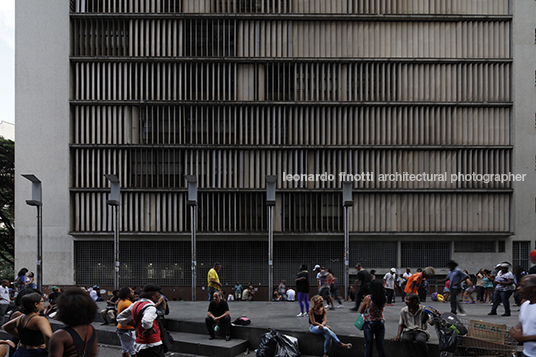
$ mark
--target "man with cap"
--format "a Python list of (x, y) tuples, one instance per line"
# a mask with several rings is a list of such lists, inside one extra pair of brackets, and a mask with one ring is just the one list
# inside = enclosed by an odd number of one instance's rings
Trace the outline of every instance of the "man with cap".
[(394, 292), (395, 281), (396, 277), (396, 270), (395, 268), (391, 268), (391, 269), (388, 273), (384, 275), (383, 280), (384, 285), (385, 287), (387, 298), (387, 306), (392, 306), (392, 300)]
[(438, 281), (439, 282), (445, 282), (450, 279), (450, 299), (451, 313), (457, 314), (457, 308), (459, 308), (460, 316), (465, 316), (465, 312), (462, 307), (459, 301), (458, 296), (462, 290), (461, 283), (470, 277), (461, 270), (457, 268), (458, 263), (450, 259), (447, 263), (447, 267), (449, 268), (449, 272), (444, 280)]
[(514, 282), (514, 278), (513, 274), (509, 271), (510, 263), (506, 262), (499, 264), (500, 270), (494, 280), (495, 288), (493, 296), (493, 305), (491, 311), (487, 315), (497, 315), (496, 311), (500, 303), (502, 302), (505, 310), (505, 313), (500, 316), (511, 316), (510, 306), (509, 299), (513, 293), (515, 288)]
[(157, 310), (154, 304), (159, 301), (161, 295), (159, 286), (154, 284), (146, 284), (139, 296), (140, 300), (131, 305), (117, 316), (117, 320), (123, 327), (129, 324), (136, 327), (136, 339), (134, 344), (134, 348), (138, 357), (164, 357), (164, 351), (160, 335), (160, 330), (157, 318)]
[[(536, 264), (536, 254), (536, 250), (532, 250), (529, 256), (529, 259), (532, 264)], [(529, 269), (528, 274), (536, 274), (536, 265), (534, 265)]]
[(525, 300), (520, 309), (519, 318), (520, 323), (517, 326), (510, 329), (510, 336), (520, 343), (523, 343), (523, 356), (530, 357), (536, 357), (536, 275), (532, 274), (523, 277), (518, 286), (517, 289), (521, 298)]

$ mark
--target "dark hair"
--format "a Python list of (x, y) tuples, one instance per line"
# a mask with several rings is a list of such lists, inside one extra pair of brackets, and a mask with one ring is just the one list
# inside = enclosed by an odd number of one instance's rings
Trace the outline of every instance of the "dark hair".
[(131, 288), (129, 287), (124, 287), (119, 290), (119, 298), (123, 300), (127, 299), (131, 291)]
[(378, 308), (382, 308), (385, 305), (386, 301), (386, 295), (385, 290), (383, 286), (383, 283), (378, 280), (373, 280), (370, 284), (371, 299)]
[(143, 288), (143, 290), (139, 295), (140, 299), (141, 298), (151, 299), (149, 298), (156, 293), (160, 292), (161, 289), (160, 286), (159, 286), (155, 284), (146, 284)]
[(306, 264), (302, 264), (300, 268), (300, 270), (307, 270), (308, 269), (308, 265)]
[(22, 298), (27, 295), (29, 294), (36, 293), (40, 295), (40, 296), (44, 295), (39, 290), (30, 288), (27, 288), (20, 291), (15, 300), (15, 304), (19, 309), (20, 310), (22, 303)]
[(35, 303), (39, 303), (42, 299), (43, 297), (39, 294), (34, 292), (30, 292), (32, 293), (26, 294), (22, 297), (21, 302), (20, 311), (25, 314), (29, 314), (33, 312), (38, 312), (38, 309), (35, 305)]
[(31, 271), (28, 275), (29, 277), (31, 277), (29, 276), (34, 277), (34, 273), (32, 272)]
[(94, 321), (97, 311), (97, 306), (93, 300), (86, 291), (80, 288), (68, 288), (56, 299), (57, 311), (56, 319), (65, 323), (66, 325), (75, 327), (82, 325), (87, 325)]
[(414, 301), (419, 302), (420, 300), (419, 301), (419, 296), (416, 294), (409, 294), (405, 297), (410, 301)]
[(26, 268), (22, 268), (18, 273), (18, 277), (24, 276), (28, 271), (28, 269)]
[(215, 262), (213, 267), (221, 266), (222, 265), (218, 262)]

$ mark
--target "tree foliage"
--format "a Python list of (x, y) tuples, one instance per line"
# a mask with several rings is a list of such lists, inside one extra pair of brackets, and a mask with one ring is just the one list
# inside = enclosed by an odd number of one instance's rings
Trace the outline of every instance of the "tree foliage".
[(14, 182), (15, 166), (14, 162), (15, 156), (15, 147), (13, 141), (0, 137), (0, 257), (4, 263), (0, 264), (0, 270), (2, 275), (8, 274), (13, 272), (14, 258), (14, 239), (15, 235), (14, 222)]

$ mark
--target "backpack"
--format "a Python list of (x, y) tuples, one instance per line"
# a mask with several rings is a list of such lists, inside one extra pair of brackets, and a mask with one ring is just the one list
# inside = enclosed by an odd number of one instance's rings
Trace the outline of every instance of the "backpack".
[(243, 326), (251, 324), (251, 320), (247, 317), (246, 316), (242, 316), (240, 317), (239, 317), (232, 322), (232, 324), (236, 325), (240, 325)]

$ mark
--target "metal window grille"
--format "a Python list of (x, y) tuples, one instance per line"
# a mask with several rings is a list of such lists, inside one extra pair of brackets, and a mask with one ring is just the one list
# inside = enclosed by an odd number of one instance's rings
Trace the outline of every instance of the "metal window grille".
[(495, 252), (495, 246), (494, 242), (484, 241), (455, 241), (454, 244), (454, 252), (472, 253)]
[(441, 267), (446, 267), (448, 262), (451, 258), (450, 242), (429, 242), (411, 241), (409, 242), (402, 242), (401, 247), (401, 263), (403, 267), (424, 267), (428, 266)]
[(267, 242), (235, 241), (199, 241), (197, 245), (197, 286), (207, 286), (207, 273), (213, 266), (215, 262), (219, 262), (223, 266), (219, 274), (220, 282), (226, 286), (233, 287), (238, 280), (243, 285), (248, 282), (252, 282), (253, 286), (262, 285), (267, 285), (268, 281), (268, 247)]
[(530, 252), (530, 241), (513, 241), (513, 250), (512, 254), (513, 258), (513, 265), (514, 267), (518, 266), (522, 266), (524, 270), (528, 270), (530, 266), (528, 257)]
[[(187, 286), (191, 284), (191, 269), (190, 246), (189, 242), (146, 241), (142, 242), (131, 242), (120, 242), (120, 285), (143, 285), (149, 283), (153, 283), (165, 286)], [(75, 277), (77, 284), (82, 285), (103, 284), (113, 285), (113, 271), (114, 267), (113, 250), (113, 241), (75, 241)]]
[(498, 241), (498, 252), (505, 252), (506, 248), (506, 241), (502, 240), (500, 241)]
[(350, 255), (349, 255), (351, 262), (359, 262), (365, 269), (369, 269), (371, 267), (376, 267), (391, 268), (397, 266), (397, 242), (379, 241), (367, 242), (350, 242)]

